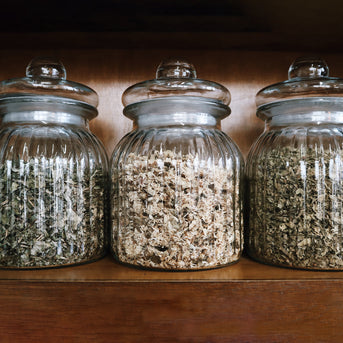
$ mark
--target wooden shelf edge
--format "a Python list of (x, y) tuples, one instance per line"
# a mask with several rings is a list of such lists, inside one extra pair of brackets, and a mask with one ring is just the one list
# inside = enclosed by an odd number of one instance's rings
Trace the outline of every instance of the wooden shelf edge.
[(114, 342), (249, 342), (301, 342), (320, 341), (341, 342), (343, 338), (341, 323), (343, 319), (343, 303), (342, 280), (338, 283), (325, 280), (312, 282), (285, 281), (281, 282), (262, 282), (202, 283), (197, 282), (181, 283), (170, 282), (164, 283), (129, 282), (115, 283), (97, 282), (80, 283), (30, 282), (4, 281), (0, 283), (0, 342), (7, 342)]
[(0, 270), (0, 283), (9, 281), (18, 282), (30, 282), (81, 283), (85, 282), (98, 283), (104, 282), (109, 283), (185, 283), (191, 282), (206, 283), (241, 283), (266, 281), (270, 282), (291, 281), (336, 281), (343, 282), (343, 272), (323, 272), (317, 271), (295, 270), (270, 266), (258, 263), (247, 257), (242, 257), (239, 262), (233, 265), (218, 269), (210, 270), (187, 272), (167, 272), (143, 270), (125, 266), (118, 263), (110, 256), (106, 257), (98, 261), (88, 264), (77, 266), (53, 269), (27, 270)]

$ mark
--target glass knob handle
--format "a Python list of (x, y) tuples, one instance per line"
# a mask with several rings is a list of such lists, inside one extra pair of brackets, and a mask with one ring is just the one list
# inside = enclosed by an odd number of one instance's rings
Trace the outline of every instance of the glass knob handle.
[(33, 59), (28, 65), (26, 69), (26, 76), (35, 79), (42, 79), (40, 78), (49, 79), (61, 79), (66, 80), (66, 71), (64, 65), (58, 60), (54, 58), (48, 57), (39, 57)]
[(169, 59), (161, 62), (157, 69), (156, 73), (156, 77), (157, 79), (164, 78), (195, 78), (197, 77), (195, 67), (190, 63), (186, 61), (179, 59)]
[(329, 77), (329, 68), (327, 64), (323, 59), (316, 57), (300, 57), (295, 60), (291, 65), (288, 71), (288, 75), (289, 79), (300, 78), (308, 78)]

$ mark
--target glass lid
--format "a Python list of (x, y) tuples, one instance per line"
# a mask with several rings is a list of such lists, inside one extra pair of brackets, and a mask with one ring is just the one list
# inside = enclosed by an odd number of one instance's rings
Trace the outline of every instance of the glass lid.
[(173, 58), (161, 62), (156, 71), (156, 78), (154, 79), (138, 83), (125, 90), (122, 97), (122, 101), (124, 106), (149, 100), (173, 97), (192, 97), (193, 101), (196, 98), (219, 103), (228, 106), (231, 99), (229, 90), (218, 83), (197, 78), (196, 70), (192, 64), (181, 59)]
[(30, 62), (26, 69), (26, 77), (9, 79), (0, 82), (0, 101), (15, 102), (25, 101), (26, 103), (30, 101), (42, 102), (46, 101), (65, 102), (88, 105), (92, 107), (96, 108), (98, 104), (98, 96), (96, 92), (90, 88), (82, 84), (67, 80), (65, 67), (61, 62), (53, 58), (45, 57), (37, 57)]
[(300, 109), (303, 107), (311, 111), (311, 106), (316, 107), (330, 106), (330, 102), (334, 104), (343, 101), (343, 79), (335, 77), (329, 77), (329, 68), (327, 64), (323, 59), (316, 57), (300, 57), (295, 60), (288, 69), (288, 80), (268, 86), (259, 91), (256, 96), (257, 114), (263, 116), (262, 112), (267, 110), (267, 116), (272, 116), (273, 109), (276, 111), (281, 111), (286, 108), (289, 109), (293, 105)]

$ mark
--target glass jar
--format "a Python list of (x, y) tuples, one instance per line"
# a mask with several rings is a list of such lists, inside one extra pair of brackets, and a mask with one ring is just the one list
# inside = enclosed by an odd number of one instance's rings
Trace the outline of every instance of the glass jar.
[(88, 122), (97, 115), (98, 96), (93, 90), (81, 84), (66, 80), (66, 72), (64, 66), (58, 61), (48, 58), (38, 58), (31, 61), (26, 70), (26, 77), (8, 80), (0, 82), (0, 114), (1, 118), (0, 141), (0, 267), (25, 268), (55, 267), (90, 262), (105, 255), (106, 243), (105, 238), (106, 216), (106, 191), (108, 172), (108, 163), (104, 148), (100, 142), (89, 130)]
[(124, 115), (133, 120), (134, 129), (120, 141), (113, 154), (111, 164), (112, 186), (112, 215), (111, 248), (116, 259), (121, 262), (139, 267), (167, 270), (194, 270), (221, 267), (235, 262), (239, 259), (242, 249), (242, 211), (241, 182), (243, 163), (239, 150), (233, 141), (219, 129), (221, 120), (229, 115), (230, 92), (224, 87), (214, 82), (197, 79), (194, 67), (185, 61), (175, 59), (162, 62), (157, 70), (156, 79), (136, 84), (127, 89), (123, 95)]
[(250, 256), (264, 263), (281, 266), (306, 269), (329, 270), (343, 270), (343, 83), (343, 79), (329, 77), (329, 70), (325, 61), (318, 58), (299, 58), (289, 67), (289, 80), (266, 87), (257, 94), (257, 116), (265, 121), (265, 131), (253, 146), (249, 154), (247, 164), (248, 194), (247, 198), (248, 216), (248, 252)]

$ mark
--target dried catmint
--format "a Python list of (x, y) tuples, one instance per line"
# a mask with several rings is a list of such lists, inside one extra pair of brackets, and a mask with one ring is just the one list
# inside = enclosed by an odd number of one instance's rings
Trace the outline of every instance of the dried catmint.
[(283, 266), (314, 269), (343, 269), (343, 263), (343, 157), (342, 150), (316, 146), (286, 147), (268, 150), (253, 161), (254, 167), (248, 176), (249, 180), (249, 251), (252, 256), (264, 262)]
[(105, 212), (106, 198), (105, 188), (106, 176), (101, 168), (85, 168), (82, 161), (58, 157), (51, 158), (37, 157), (26, 161), (22, 159), (3, 161), (0, 167), (0, 267), (37, 267), (65, 265), (84, 262), (101, 257), (105, 251), (105, 231), (106, 219)]

